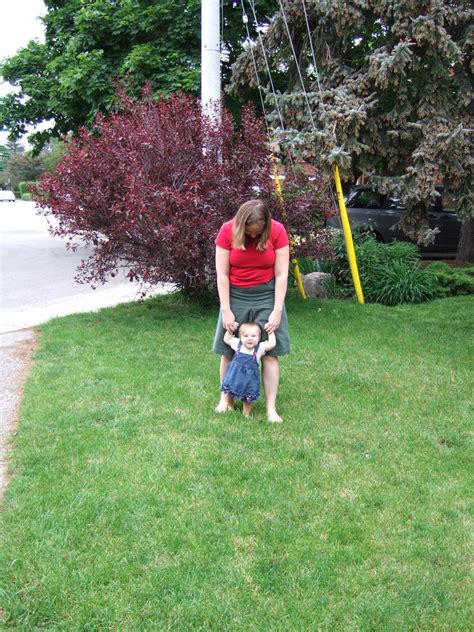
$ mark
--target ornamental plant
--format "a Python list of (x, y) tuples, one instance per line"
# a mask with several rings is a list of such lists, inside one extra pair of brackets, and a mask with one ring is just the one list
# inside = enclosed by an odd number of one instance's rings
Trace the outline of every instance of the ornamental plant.
[[(429, 300), (437, 295), (437, 283), (435, 275), (427, 268), (420, 267), (420, 255), (414, 243), (396, 241), (386, 244), (376, 240), (371, 230), (364, 227), (358, 227), (354, 232), (354, 241), (360, 277), (365, 301), (393, 306), (404, 303), (417, 303)], [(335, 275), (337, 286), (332, 289), (334, 295), (350, 296), (352, 292), (352, 280), (342, 234), (338, 233), (332, 239), (335, 261), (328, 264), (328, 270)]]
[(450, 296), (474, 294), (474, 266), (465, 267), (461, 268), (457, 267), (451, 267), (446, 262), (438, 261), (429, 265), (426, 269), (434, 275), (437, 281), (436, 296), (442, 298)]
[(283, 211), (276, 195), (263, 121), (249, 108), (243, 108), (240, 128), (236, 129), (230, 114), (224, 110), (220, 126), (202, 113), (200, 100), (180, 93), (155, 100), (150, 87), (146, 86), (140, 99), (134, 100), (119, 87), (119, 106), (116, 113), (108, 117), (99, 114), (92, 129), (83, 129), (68, 143), (65, 153), (53, 170), (44, 174), (34, 192), (42, 212), (50, 219), (51, 232), (66, 239), (69, 247), (75, 248), (81, 242), (93, 247), (94, 253), (78, 270), (77, 281), (94, 284), (104, 282), (124, 267), (129, 279), (148, 284), (171, 283), (191, 297), (202, 297), (215, 283), (214, 240), (221, 224), (232, 217), (240, 205), (250, 198), (260, 196), (267, 200), (275, 218), (282, 220), (290, 230), (296, 231), (301, 244), (300, 248), (316, 257), (321, 243), (318, 228), (330, 210), (330, 203), (320, 179), (301, 181), (301, 174), (289, 174), (285, 181), (288, 199)]

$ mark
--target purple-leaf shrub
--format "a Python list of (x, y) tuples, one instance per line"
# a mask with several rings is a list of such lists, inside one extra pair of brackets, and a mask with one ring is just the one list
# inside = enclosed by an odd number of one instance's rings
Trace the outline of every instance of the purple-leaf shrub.
[[(231, 116), (224, 110), (220, 127), (202, 114), (199, 100), (182, 94), (154, 100), (148, 86), (140, 100), (133, 100), (120, 90), (121, 107), (117, 113), (107, 118), (99, 114), (92, 130), (84, 129), (69, 142), (66, 154), (55, 170), (44, 174), (35, 192), (41, 211), (56, 220), (50, 224), (53, 234), (67, 238), (70, 248), (81, 241), (94, 248), (94, 254), (79, 267), (77, 281), (93, 283), (104, 282), (124, 266), (130, 279), (152, 284), (171, 283), (191, 296), (199, 297), (215, 283), (214, 256), (214, 240), (221, 224), (232, 217), (241, 203), (252, 197), (262, 196), (268, 199), (275, 217), (282, 220), (304, 243), (305, 252), (316, 244), (314, 219), (329, 208), (318, 183), (298, 191), (297, 178), (287, 177), (290, 194), (284, 218), (276, 198), (264, 124), (250, 108), (244, 108), (240, 129), (235, 129)], [(315, 204), (315, 193), (318, 197), (319, 210)]]

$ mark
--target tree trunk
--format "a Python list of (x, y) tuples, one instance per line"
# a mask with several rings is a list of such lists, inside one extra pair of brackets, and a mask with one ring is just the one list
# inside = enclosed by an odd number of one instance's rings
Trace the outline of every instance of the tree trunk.
[(461, 261), (474, 262), (474, 219), (469, 219), (461, 224), (460, 237), (456, 258), (457, 261)]

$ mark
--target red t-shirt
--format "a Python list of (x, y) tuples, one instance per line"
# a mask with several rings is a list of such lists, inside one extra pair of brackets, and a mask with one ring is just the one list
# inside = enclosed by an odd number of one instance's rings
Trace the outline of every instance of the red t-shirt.
[(244, 251), (232, 247), (232, 229), (234, 220), (230, 220), (222, 225), (215, 241), (217, 246), (230, 251), (230, 271), (229, 276), (230, 284), (239, 287), (252, 287), (269, 281), (274, 278), (274, 266), (276, 257), (275, 250), (288, 246), (289, 242), (287, 233), (283, 225), (275, 220), (271, 220), (271, 232), (266, 251), (257, 251), (256, 246), (256, 239), (250, 239)]

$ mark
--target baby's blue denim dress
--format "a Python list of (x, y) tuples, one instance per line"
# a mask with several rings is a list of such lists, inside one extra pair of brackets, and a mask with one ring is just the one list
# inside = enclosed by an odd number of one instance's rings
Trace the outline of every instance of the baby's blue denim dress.
[(243, 343), (239, 342), (238, 346), (224, 377), (221, 387), (221, 391), (245, 402), (253, 402), (259, 399), (260, 395), (260, 374), (259, 365), (257, 359), (257, 347), (254, 351), (252, 355), (239, 352)]

